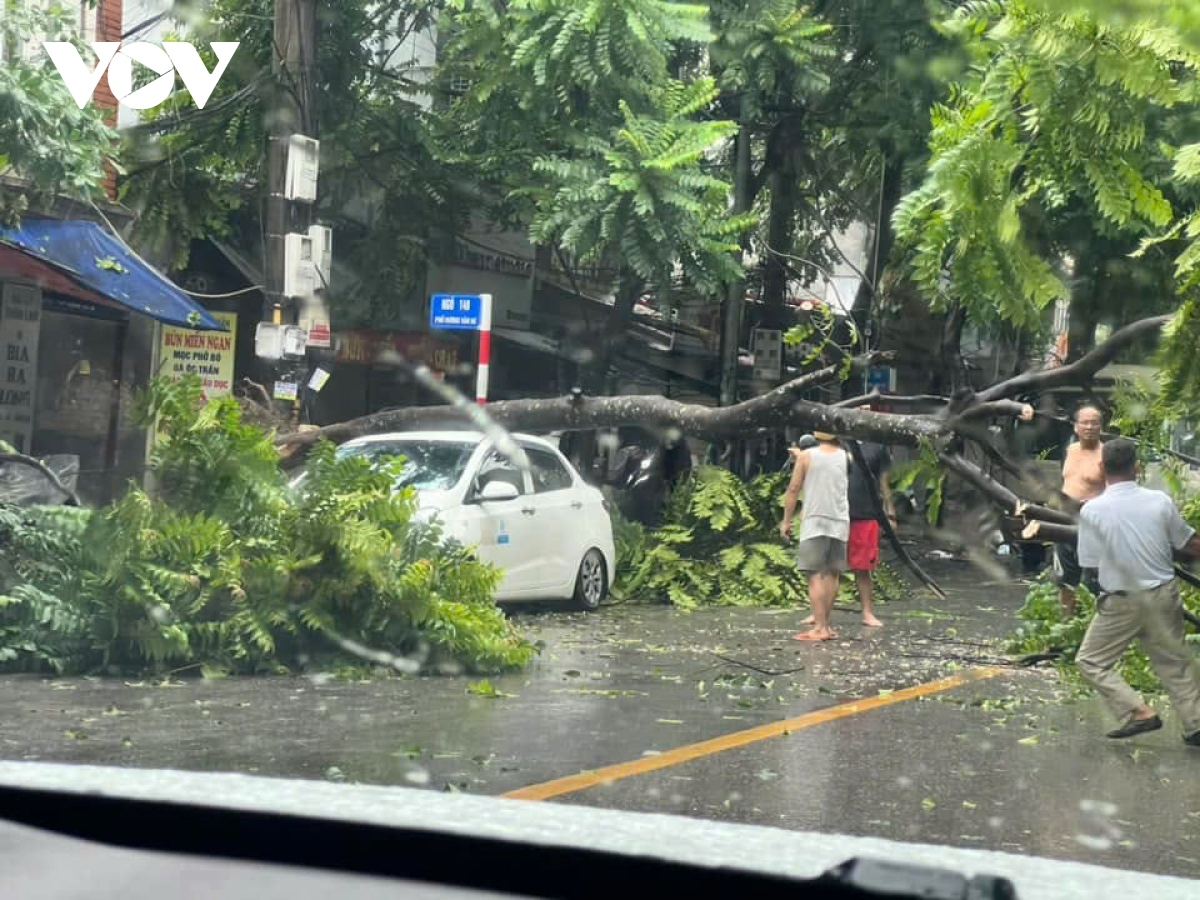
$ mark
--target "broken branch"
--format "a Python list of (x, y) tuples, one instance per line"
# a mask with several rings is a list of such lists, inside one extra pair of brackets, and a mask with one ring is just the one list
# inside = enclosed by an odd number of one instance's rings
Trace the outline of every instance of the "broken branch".
[[(558, 398), (499, 401), (485, 407), (491, 420), (509, 430), (542, 433), (635, 425), (667, 432), (675, 431), (703, 439), (720, 440), (761, 428), (777, 430), (790, 425), (834, 432), (847, 437), (913, 446), (938, 435), (944, 426), (931, 417), (891, 415), (851, 409), (841, 409), (796, 398), (812, 387), (838, 379), (842, 372), (841, 366), (829, 366), (800, 377), (765, 394), (731, 406), (717, 408), (676, 401), (657, 395), (602, 397), (571, 396)], [(338, 444), (364, 435), (416, 429), (461, 429), (470, 427), (457, 407), (447, 405), (389, 410), (307, 432), (287, 434), (276, 439), (286, 466), (298, 464), (316, 440), (326, 439)], [(889, 357), (875, 353), (855, 358), (855, 369)]]
[(983, 402), (1003, 399), (1030, 391), (1062, 386), (1086, 384), (1103, 368), (1111, 363), (1125, 347), (1142, 337), (1159, 331), (1170, 321), (1170, 316), (1157, 316), (1136, 321), (1118, 330), (1102, 343), (1073, 363), (1054, 368), (1025, 372), (987, 388), (977, 395), (977, 400)]

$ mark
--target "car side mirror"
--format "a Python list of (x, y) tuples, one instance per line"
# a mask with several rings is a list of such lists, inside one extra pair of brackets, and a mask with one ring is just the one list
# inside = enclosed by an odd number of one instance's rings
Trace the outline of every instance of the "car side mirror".
[(477, 494), (479, 502), (500, 501), (516, 500), (520, 495), (518, 489), (509, 482), (498, 480), (489, 481)]

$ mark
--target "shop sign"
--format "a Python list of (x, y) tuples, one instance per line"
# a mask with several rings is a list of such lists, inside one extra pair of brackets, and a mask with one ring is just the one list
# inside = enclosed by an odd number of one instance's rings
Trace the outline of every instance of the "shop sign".
[(37, 385), (37, 361), (42, 301), (40, 289), (35, 286), (15, 283), (4, 283), (0, 295), (0, 352), (4, 353), (0, 365), (0, 439), (10, 443), (18, 452), (29, 453), (31, 444)]

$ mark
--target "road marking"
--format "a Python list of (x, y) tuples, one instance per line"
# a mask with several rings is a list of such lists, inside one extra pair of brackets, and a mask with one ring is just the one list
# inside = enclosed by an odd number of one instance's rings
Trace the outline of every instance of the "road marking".
[(529, 786), (502, 794), (507, 798), (537, 801), (550, 799), (683, 763), (732, 749), (898, 703), (942, 692), (999, 675), (1007, 670), (1000, 668), (977, 668), (953, 676), (807, 713), (800, 716), (730, 733), (711, 739), (678, 747), (661, 753)]

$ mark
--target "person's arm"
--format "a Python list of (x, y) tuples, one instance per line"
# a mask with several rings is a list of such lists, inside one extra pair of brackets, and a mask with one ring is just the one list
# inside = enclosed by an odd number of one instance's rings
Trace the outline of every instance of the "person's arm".
[(897, 524), (897, 520), (893, 497), (890, 486), (890, 482), (885, 471), (885, 473), (880, 477), (879, 490), (884, 510), (888, 519), (894, 528)]
[(780, 532), (785, 539), (789, 537), (791, 530), (793, 518), (807, 470), (808, 461), (806, 452), (795, 453), (795, 462), (784, 500), (784, 511)]
[(1077, 541), (1077, 556), (1080, 569), (1098, 569), (1103, 550), (1102, 543), (1098, 530), (1090, 520), (1086, 507), (1080, 514)]
[(1172, 548), (1180, 554), (1194, 559), (1200, 556), (1200, 535), (1183, 518), (1175, 504), (1166, 498), (1168, 508), (1167, 519), (1168, 535)]

